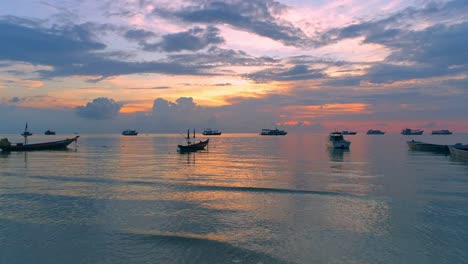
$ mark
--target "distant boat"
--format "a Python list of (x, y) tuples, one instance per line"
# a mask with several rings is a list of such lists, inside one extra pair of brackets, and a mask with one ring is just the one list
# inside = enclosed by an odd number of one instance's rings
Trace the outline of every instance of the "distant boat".
[(369, 129), (371, 130), (368, 130), (366, 134), (369, 135), (383, 135), (387, 132), (384, 132), (380, 130), (375, 130)]
[(406, 128), (401, 131), (402, 136), (403, 135), (421, 135), (423, 134), (423, 130), (415, 129), (415, 130), (407, 128)]
[(434, 135), (450, 135), (454, 133), (448, 130), (433, 130), (431, 134)]
[(76, 137), (59, 141), (49, 142), (30, 144), (16, 143), (18, 144), (12, 144), (5, 138), (1, 140), (0, 141), (0, 148), (1, 150), (6, 152), (11, 151), (25, 151), (48, 150), (53, 150), (66, 149), (66, 147), (70, 144), (75, 141), (76, 142), (79, 137), (80, 136), (76, 136)]
[(455, 158), (460, 159), (467, 161), (468, 161), (468, 147), (467, 145), (457, 144), (456, 145), (450, 146), (449, 147), (450, 154)]
[(421, 151), (436, 152), (449, 154), (449, 147), (446, 145), (435, 144), (427, 143), (419, 141), (411, 140), (412, 141), (407, 141), (407, 144), (410, 149), (416, 151)]
[(328, 141), (329, 146), (334, 148), (337, 149), (349, 149), (351, 142), (345, 140), (342, 133), (336, 131), (329, 134)]
[(134, 136), (138, 135), (138, 132), (135, 130), (123, 130), (121, 134), (125, 136)]
[(21, 133), (21, 136), (25, 137), (34, 135), (32, 133), (28, 131), (28, 123), (26, 123), (24, 132)]
[[(187, 145), (178, 145), (180, 152), (194, 152), (199, 150), (203, 150), (208, 146), (209, 140), (210, 139), (206, 139), (205, 141), (200, 140), (200, 141), (196, 143), (192, 143), (190, 139), (190, 132), (191, 131), (187, 130), (187, 135), (186, 139), (187, 141)], [(195, 129), (193, 132), (193, 138), (195, 138)]]
[(56, 135), (56, 132), (54, 131), (48, 130), (43, 133), (46, 135)]
[(355, 131), (351, 131), (346, 130), (342, 131), (342, 134), (345, 135), (355, 135), (358, 133)]
[(217, 130), (213, 130), (209, 128), (208, 128), (204, 130), (202, 134), (205, 135), (221, 135), (222, 133), (222, 132)]
[(273, 136), (282, 135), (286, 135), (287, 133), (286, 131), (282, 130), (280, 130), (276, 128), (277, 129), (262, 129), (261, 133), (259, 134), (262, 135), (275, 135)]

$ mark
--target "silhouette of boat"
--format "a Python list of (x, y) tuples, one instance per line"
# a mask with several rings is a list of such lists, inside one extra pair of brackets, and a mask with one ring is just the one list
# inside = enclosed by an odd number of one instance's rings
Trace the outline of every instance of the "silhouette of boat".
[(375, 130), (369, 129), (371, 130), (368, 130), (366, 134), (369, 135), (383, 135), (386, 133), (383, 131), (379, 130)]
[(21, 143), (12, 144), (5, 138), (1, 140), (0, 141), (0, 149), (5, 152), (10, 151), (25, 151), (48, 150), (53, 150), (66, 149), (68, 145), (72, 143), (72, 142), (76, 142), (79, 137), (80, 136), (77, 136), (73, 138), (68, 138), (64, 140), (49, 142), (29, 144), (25, 144)]
[(345, 135), (355, 135), (358, 133), (355, 131), (351, 131), (346, 130), (342, 131), (342, 134)]
[(121, 134), (125, 136), (134, 136), (138, 135), (138, 132), (135, 130), (123, 130)]
[(277, 129), (262, 129), (261, 133), (259, 134), (262, 135), (275, 135), (273, 136), (282, 135), (286, 135), (287, 133), (286, 131), (282, 130), (280, 130), (276, 128)]
[(401, 131), (402, 136), (403, 135), (421, 135), (423, 134), (423, 130), (416, 129), (416, 130), (411, 129), (407, 128), (406, 128)]
[(411, 141), (407, 141), (407, 146), (408, 144), (409, 149), (416, 151), (421, 151), (436, 152), (449, 154), (449, 149), (447, 145), (435, 144), (418, 141), (412, 140)]
[[(187, 135), (186, 139), (187, 141), (187, 145), (178, 145), (180, 152), (194, 152), (200, 150), (204, 150), (206, 146), (207, 147), (209, 143), (209, 139), (207, 139), (204, 141), (200, 140), (200, 141), (196, 143), (191, 141), (190, 138), (190, 132), (191, 131), (187, 130)], [(195, 139), (195, 129), (193, 132), (193, 139)]]
[(48, 130), (44, 132), (44, 135), (56, 135), (56, 132), (54, 131)]
[(450, 155), (457, 159), (468, 161), (468, 145), (456, 144), (452, 146), (449, 146)]
[(454, 133), (448, 130), (433, 130), (431, 134), (434, 135), (450, 135)]
[(213, 130), (209, 128), (208, 128), (204, 130), (202, 134), (205, 135), (221, 135), (222, 133), (222, 132), (217, 130)]
[(336, 131), (329, 134), (328, 141), (329, 146), (336, 149), (349, 149), (351, 142), (345, 140), (342, 133), (337, 131)]
[(21, 133), (21, 136), (25, 137), (34, 135), (32, 133), (28, 131), (28, 123), (26, 123), (24, 132)]

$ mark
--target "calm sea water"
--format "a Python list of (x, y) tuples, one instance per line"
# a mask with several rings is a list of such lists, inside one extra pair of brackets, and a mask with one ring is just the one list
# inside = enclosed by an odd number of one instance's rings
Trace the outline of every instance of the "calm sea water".
[[(212, 138), (208, 151), (188, 154), (177, 154), (176, 145), (184, 142), (180, 135), (143, 134), (136, 137), (125, 137), (118, 135), (81, 135), (76, 148), (72, 143), (69, 151), (53, 151), (0, 154), (0, 263), (468, 263), (468, 163), (455, 160), (446, 155), (409, 151), (405, 143), (408, 138), (400, 135), (370, 136), (366, 135), (346, 136), (352, 143), (350, 151), (329, 150), (326, 146), (326, 134), (291, 133), (283, 137), (264, 137), (252, 134), (228, 134)], [(447, 143), (468, 142), (468, 135), (436, 136), (427, 135), (414, 138), (432, 142)], [(66, 135), (32, 137), (31, 141), (63, 139)], [(7, 135), (11, 140), (17, 136)]]

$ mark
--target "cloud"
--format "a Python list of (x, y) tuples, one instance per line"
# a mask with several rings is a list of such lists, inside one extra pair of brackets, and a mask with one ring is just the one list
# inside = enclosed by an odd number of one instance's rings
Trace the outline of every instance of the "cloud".
[(86, 106), (82, 106), (76, 107), (76, 114), (82, 118), (100, 120), (108, 119), (112, 119), (116, 117), (119, 113), (119, 112), (123, 105), (114, 101), (115, 100), (103, 97), (94, 99), (92, 102), (87, 102)]
[(8, 102), (11, 103), (18, 103), (22, 102), (26, 100), (26, 98), (18, 97), (13, 97), (9, 99)]
[(2, 40), (0, 44), (0, 60), (27, 62), (34, 64), (53, 66), (53, 70), (46, 70), (36, 71), (44, 78), (70, 76), (70, 75), (99, 76), (98, 81), (106, 77), (138, 73), (159, 73), (175, 75), (211, 75), (205, 71), (210, 67), (202, 65), (197, 65), (160, 60), (138, 62), (113, 59), (115, 53), (108, 53), (104, 52), (107, 46), (95, 39), (95, 35), (91, 32), (88, 24), (70, 26), (65, 28), (55, 27), (47, 29), (25, 23), (19, 20), (23, 24), (16, 24), (19, 19), (4, 16), (0, 21), (0, 32), (2, 32)]
[(281, 42), (286, 45), (297, 46), (306, 46), (310, 41), (302, 30), (296, 27), (291, 23), (279, 18), (289, 7), (273, 0), (252, 0), (248, 1), (238, 0), (227, 0), (223, 1), (213, 0), (206, 0), (204, 1), (192, 1), (191, 5), (185, 5), (177, 9), (170, 9), (158, 8), (154, 10), (154, 14), (167, 18), (176, 18), (188, 23), (223, 24), (227, 24), (240, 29)]
[(190, 51), (197, 51), (205, 48), (211, 45), (219, 44), (224, 43), (224, 39), (219, 35), (219, 29), (213, 26), (209, 26), (205, 28), (198, 27), (194, 27), (186, 31), (177, 33), (169, 34), (162, 36), (162, 41), (155, 43), (142, 43), (143, 50), (148, 51), (156, 51), (173, 52), (177, 52), (185, 50)]
[(151, 38), (156, 36), (157, 35), (153, 32), (141, 29), (131, 29), (127, 31), (126, 31), (124, 35), (124, 36), (127, 40), (141, 42), (146, 41)]
[(321, 70), (309, 69), (309, 65), (296, 65), (288, 69), (282, 68), (273, 68), (267, 69), (252, 73), (244, 75), (244, 76), (257, 82), (284, 81), (289, 81), (308, 80), (322, 78), (326, 76)]

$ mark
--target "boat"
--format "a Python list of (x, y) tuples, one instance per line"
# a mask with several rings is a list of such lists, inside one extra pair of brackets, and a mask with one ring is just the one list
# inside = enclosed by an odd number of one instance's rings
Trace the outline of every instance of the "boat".
[(222, 133), (222, 132), (217, 130), (213, 130), (209, 128), (208, 128), (204, 130), (202, 134), (205, 135), (221, 135)]
[(28, 123), (26, 123), (24, 132), (21, 133), (21, 136), (25, 137), (34, 135), (32, 133), (28, 131)]
[(138, 135), (138, 132), (135, 130), (123, 130), (121, 134), (125, 136), (134, 136)]
[(434, 135), (450, 135), (454, 133), (448, 130), (433, 130), (431, 134)]
[[(194, 152), (200, 150), (204, 150), (206, 146), (207, 147), (209, 143), (209, 139), (207, 139), (204, 141), (200, 140), (200, 141), (195, 143), (190, 140), (190, 132), (191, 131), (187, 130), (187, 137), (185, 138), (187, 141), (187, 145), (178, 145), (178, 148), (180, 152)], [(193, 140), (195, 137), (195, 129), (193, 132)]]
[(346, 130), (342, 131), (342, 134), (345, 135), (355, 135), (358, 133), (355, 131), (351, 131)]
[(346, 141), (343, 136), (342, 132), (341, 132), (336, 131), (329, 134), (328, 141), (329, 146), (336, 149), (349, 149), (349, 147), (351, 143), (350, 141)]
[(73, 138), (68, 138), (64, 140), (49, 142), (29, 144), (25, 144), (21, 143), (12, 144), (5, 138), (1, 140), (0, 141), (0, 149), (5, 152), (12, 151), (25, 151), (48, 150), (53, 150), (66, 149), (68, 145), (72, 143), (72, 142), (76, 142), (79, 137), (80, 136), (77, 136)]
[(54, 131), (48, 130), (44, 132), (44, 135), (56, 135), (56, 132)]
[(423, 130), (415, 129), (415, 130), (407, 128), (403, 129), (402, 128), (401, 134), (404, 135), (421, 135), (423, 134)]
[(286, 135), (287, 133), (286, 131), (277, 129), (277, 128), (273, 129), (262, 129), (261, 133), (259, 134), (262, 135), (275, 135), (273, 136), (282, 135)]
[(450, 146), (449, 147), (450, 155), (455, 158), (463, 160), (468, 161), (468, 147), (467, 145), (457, 144), (456, 145)]
[(386, 132), (379, 130), (375, 130), (369, 129), (371, 130), (368, 130), (366, 134), (369, 135), (384, 135)]
[(419, 141), (411, 140), (412, 141), (407, 141), (408, 148), (414, 151), (421, 151), (436, 152), (449, 154), (449, 147), (446, 145), (428, 143)]

